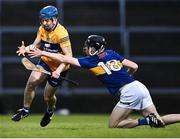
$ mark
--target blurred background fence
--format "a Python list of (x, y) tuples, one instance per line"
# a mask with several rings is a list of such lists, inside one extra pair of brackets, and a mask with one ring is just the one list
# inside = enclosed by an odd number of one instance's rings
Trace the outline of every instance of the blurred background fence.
[[(0, 27), (0, 113), (8, 113), (13, 111), (18, 108), (22, 107), (23, 99), (23, 92), (30, 72), (24, 69), (20, 62), (21, 58), (16, 56), (17, 47), (23, 39), (26, 45), (33, 42), (39, 25), (38, 13), (41, 8), (48, 5), (53, 5), (57, 7), (60, 13), (59, 20), (69, 31), (74, 56), (78, 57), (82, 56), (82, 48), (84, 41), (88, 35), (93, 34), (103, 35), (108, 40), (108, 49), (114, 49), (122, 55), (138, 63), (139, 69), (135, 75), (135, 78), (144, 83), (149, 89), (152, 95), (154, 102), (161, 113), (180, 112), (179, 105), (180, 107), (180, 0), (45, 0), (0, 0), (0, 12), (1, 16)], [(66, 82), (63, 85), (57, 92), (58, 99), (57, 108), (68, 108), (71, 112), (78, 113), (99, 113), (110, 112), (118, 100), (118, 97), (109, 95), (107, 90), (102, 85), (91, 73), (83, 69), (72, 66), (68, 76), (73, 79), (79, 82), (80, 86), (74, 86)], [(32, 112), (38, 113), (44, 111), (45, 105), (43, 101), (43, 88), (46, 83), (42, 83), (37, 90), (37, 95), (33, 103)]]

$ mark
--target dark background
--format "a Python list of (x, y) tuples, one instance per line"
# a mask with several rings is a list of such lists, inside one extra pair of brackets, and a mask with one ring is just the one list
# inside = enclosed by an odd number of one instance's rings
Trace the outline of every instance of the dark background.
[[(38, 15), (41, 8), (48, 5), (53, 5), (57, 7), (60, 13), (59, 18), (60, 23), (64, 25), (68, 30), (72, 44), (73, 53), (76, 58), (82, 56), (82, 48), (84, 41), (88, 35), (93, 34), (103, 35), (106, 39), (108, 43), (107, 49), (111, 49), (115, 50), (125, 57), (138, 63), (139, 68), (135, 76), (136, 79), (144, 83), (150, 90), (154, 102), (157, 107), (159, 112), (164, 113), (179, 113), (180, 99), (180, 26), (180, 0), (56, 0), (52, 1), (48, 0), (0, 0), (0, 13), (1, 17), (0, 24), (0, 113), (9, 113), (13, 112), (17, 109), (22, 107), (23, 103), (23, 92), (30, 72), (24, 69), (20, 62), (21, 58), (16, 56), (17, 47), (23, 39), (27, 45), (33, 42), (39, 25)], [(111, 96), (98, 80), (89, 71), (72, 66), (68, 76), (81, 84), (77, 87), (65, 82), (61, 88), (57, 92), (58, 101), (57, 104), (57, 109), (65, 108), (69, 109), (71, 113), (110, 113), (115, 104), (118, 102), (118, 96)], [(31, 109), (32, 113), (39, 113), (44, 111), (46, 105), (43, 101), (43, 92), (44, 82), (39, 87)]]

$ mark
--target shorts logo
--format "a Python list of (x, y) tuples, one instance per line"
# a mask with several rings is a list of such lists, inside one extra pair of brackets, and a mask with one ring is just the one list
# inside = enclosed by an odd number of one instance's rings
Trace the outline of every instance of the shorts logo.
[(57, 85), (58, 83), (54, 81), (50, 81), (54, 84)]
[(47, 48), (50, 48), (51, 45), (47, 43), (46, 43), (43, 45)]

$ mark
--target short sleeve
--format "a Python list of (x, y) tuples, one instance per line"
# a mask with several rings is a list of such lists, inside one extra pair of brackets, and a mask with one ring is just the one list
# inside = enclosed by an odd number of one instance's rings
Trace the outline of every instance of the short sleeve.
[(81, 57), (83, 58), (78, 58), (78, 61), (81, 67), (85, 68), (89, 68), (89, 64), (90, 66), (89, 62), (89, 58), (87, 57)]
[(71, 46), (71, 44), (68, 32), (62, 25), (60, 32), (59, 37), (60, 46), (63, 47)]
[(125, 58), (118, 54), (117, 52), (113, 51), (113, 55), (120, 61), (122, 62)]

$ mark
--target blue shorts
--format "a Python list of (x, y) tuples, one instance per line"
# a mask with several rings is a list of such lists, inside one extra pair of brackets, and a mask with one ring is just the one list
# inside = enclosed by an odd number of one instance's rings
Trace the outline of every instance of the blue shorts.
[[(48, 75), (47, 78), (48, 83), (53, 87), (57, 87), (61, 85), (63, 80), (60, 78), (54, 78), (50, 76), (52, 75)], [(40, 65), (41, 66), (46, 70), (50, 72), (52, 72), (52, 71), (48, 65), (42, 60), (40, 60), (37, 65)], [(61, 72), (60, 76), (62, 77), (66, 77), (66, 76), (68, 72), (68, 70), (67, 70), (63, 72)]]

